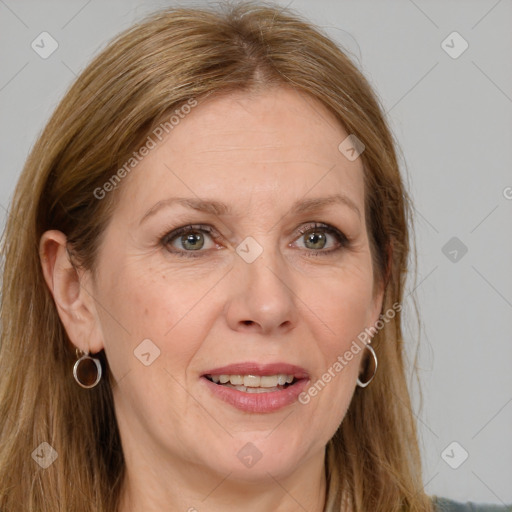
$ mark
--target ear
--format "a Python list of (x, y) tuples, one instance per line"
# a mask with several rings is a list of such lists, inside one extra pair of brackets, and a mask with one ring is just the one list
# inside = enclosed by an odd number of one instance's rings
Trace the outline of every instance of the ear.
[(103, 339), (92, 290), (90, 272), (75, 268), (73, 264), (67, 249), (67, 238), (62, 232), (55, 230), (45, 231), (41, 238), (39, 250), (42, 267), (45, 280), (54, 299), (59, 316), (72, 343), (83, 352), (97, 353), (104, 348)]
[(386, 253), (387, 257), (385, 275), (374, 284), (373, 294), (370, 315), (370, 325), (374, 325), (379, 320), (382, 310), (384, 296), (391, 274), (391, 269), (393, 253), (393, 249), (391, 243), (387, 247)]
[(372, 300), (370, 314), (370, 325), (372, 326), (376, 324), (380, 317), (382, 309), (383, 304), (384, 292), (384, 283), (379, 280), (379, 282), (375, 284), (375, 287)]

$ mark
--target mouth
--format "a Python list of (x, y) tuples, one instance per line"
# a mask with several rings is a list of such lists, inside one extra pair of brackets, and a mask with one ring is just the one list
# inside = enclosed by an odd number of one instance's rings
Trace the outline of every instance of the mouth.
[(243, 411), (255, 413), (272, 412), (293, 403), (309, 381), (309, 376), (305, 369), (296, 366), (282, 363), (270, 364), (242, 363), (209, 370), (201, 376), (201, 377), (215, 397)]
[(218, 385), (248, 393), (266, 393), (284, 390), (298, 381), (293, 374), (287, 374), (267, 375), (263, 376), (247, 374), (248, 375), (232, 374), (221, 374), (219, 375), (205, 375), (205, 378)]

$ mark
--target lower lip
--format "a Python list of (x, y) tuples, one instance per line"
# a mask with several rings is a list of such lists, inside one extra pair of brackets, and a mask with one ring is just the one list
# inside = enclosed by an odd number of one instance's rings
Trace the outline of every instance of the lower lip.
[(299, 380), (295, 383), (279, 391), (266, 392), (260, 393), (248, 393), (214, 383), (205, 377), (201, 377), (213, 394), (217, 397), (238, 409), (246, 412), (255, 413), (268, 413), (276, 411), (295, 402), (300, 394), (306, 386), (309, 380), (305, 378)]

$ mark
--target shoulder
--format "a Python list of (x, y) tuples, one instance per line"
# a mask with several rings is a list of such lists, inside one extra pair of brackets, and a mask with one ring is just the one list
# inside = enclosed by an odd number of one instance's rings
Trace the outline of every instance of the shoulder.
[(444, 498), (433, 496), (432, 501), (435, 512), (512, 512), (512, 505), (508, 506), (484, 504), (480, 504), (468, 502), (464, 503), (454, 501)]

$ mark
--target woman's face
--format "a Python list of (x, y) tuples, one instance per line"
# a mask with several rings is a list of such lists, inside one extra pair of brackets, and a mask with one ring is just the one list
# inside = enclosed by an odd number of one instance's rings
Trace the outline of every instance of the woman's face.
[[(84, 283), (96, 301), (95, 323), (101, 339), (95, 349), (104, 348), (115, 382), (113, 393), (126, 462), (141, 464), (155, 472), (170, 465), (251, 480), (287, 476), (303, 463), (322, 459), (324, 447), (336, 431), (352, 399), (364, 351), (359, 351), (339, 372), (332, 369), (361, 332), (378, 320), (383, 292), (374, 288), (372, 262), (365, 224), (363, 170), (361, 159), (348, 160), (337, 147), (348, 136), (328, 111), (314, 100), (282, 87), (258, 93), (239, 93), (209, 100), (192, 109), (130, 173), (120, 187), (119, 201), (101, 245), (95, 279)], [(331, 378), (309, 401), (297, 398), (331, 369)]]

